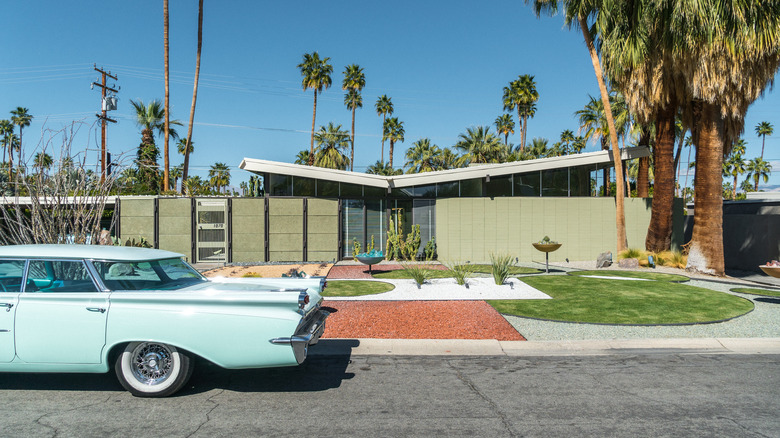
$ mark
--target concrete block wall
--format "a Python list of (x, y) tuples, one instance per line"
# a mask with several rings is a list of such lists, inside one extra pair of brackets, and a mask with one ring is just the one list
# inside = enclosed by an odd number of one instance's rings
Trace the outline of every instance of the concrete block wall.
[(192, 216), (191, 218), (192, 204), (191, 199), (187, 198), (160, 198), (158, 201), (158, 212), (159, 216), (158, 221), (158, 243), (159, 247), (171, 251), (183, 254), (191, 260), (192, 246)]
[(120, 199), (120, 218), (119, 216), (120, 233), (119, 237), (123, 245), (129, 240), (139, 241), (141, 236), (153, 244), (155, 231), (155, 225), (154, 198), (142, 199), (130, 199)]
[(307, 259), (314, 261), (328, 261), (338, 259), (338, 240), (340, 235), (340, 231), (338, 225), (338, 200), (332, 199), (321, 199), (311, 198), (307, 200), (307, 241), (308, 245), (307, 250)]
[(263, 198), (232, 198), (232, 262), (260, 262), (265, 261), (265, 202)]
[(303, 261), (303, 229), (304, 219), (303, 199), (270, 198), (268, 215), (269, 227), (268, 237), (269, 241), (269, 261)]

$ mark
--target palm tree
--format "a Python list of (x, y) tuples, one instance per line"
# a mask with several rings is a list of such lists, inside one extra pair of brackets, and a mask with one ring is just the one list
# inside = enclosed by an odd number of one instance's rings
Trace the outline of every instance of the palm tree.
[(300, 151), (299, 151), (294, 162), (294, 164), (304, 165), (308, 165), (309, 161), (310, 154), (309, 150), (302, 150)]
[(511, 111), (517, 109), (518, 116), (521, 132), (521, 138), (520, 151), (524, 150), (527, 130), (527, 119), (535, 115), (536, 108), (535, 104), (539, 97), (533, 75), (520, 75), (515, 81), (510, 82), (509, 86), (504, 87), (503, 100), (504, 110)]
[(771, 172), (772, 166), (766, 161), (759, 157), (748, 161), (746, 166), (747, 174), (747, 179), (753, 178), (754, 182), (754, 191), (758, 192), (759, 179), (763, 179), (764, 183), (767, 183)]
[(372, 165), (368, 166), (366, 173), (371, 174), (386, 176), (390, 176), (399, 175), (403, 173), (401, 169), (393, 169), (389, 164), (378, 161)]
[(217, 189), (217, 192), (222, 192), (222, 188), (228, 186), (230, 181), (230, 168), (224, 163), (218, 162), (212, 165), (208, 173), (209, 179), (210, 177), (209, 183)]
[(342, 130), (341, 125), (335, 125), (330, 121), (327, 127), (323, 126), (315, 133), (315, 141), (318, 145), (314, 162), (314, 166), (342, 170), (346, 170), (350, 163), (349, 157), (345, 154), (349, 147), (349, 132)]
[[(185, 144), (189, 144), (192, 145), (192, 135), (194, 120), (194, 116), (196, 104), (199, 81), (202, 41), (203, 7), (203, 0), (199, 0), (198, 13), (198, 23), (197, 42), (196, 63), (194, 81), (193, 95), (189, 119), (188, 130)], [(194, 150), (191, 148), (184, 153), (184, 160), (182, 172), (182, 181), (186, 181), (189, 173), (189, 155)], [(182, 184), (182, 193), (184, 193), (184, 184)]]
[(309, 165), (313, 165), (314, 153), (314, 134), (316, 118), (317, 100), (317, 94), (330, 87), (332, 81), (330, 76), (333, 70), (333, 66), (327, 63), (331, 59), (327, 57), (321, 59), (316, 51), (312, 53), (303, 55), (303, 62), (297, 66), (300, 70), (303, 78), (302, 83), (304, 92), (308, 89), (312, 89), (314, 93), (313, 111), (311, 137)]
[(169, 140), (170, 118), (169, 67), (169, 0), (163, 0), (164, 26), (164, 111), (164, 157), (163, 186), (167, 189), (169, 186)]
[(53, 163), (53, 157), (46, 153), (42, 153), (40, 152), (35, 155), (33, 160), (34, 164), (34, 167), (38, 169), (40, 173), (45, 173), (52, 167)]
[(723, 176), (733, 176), (734, 180), (733, 187), (732, 200), (736, 199), (738, 176), (745, 172), (746, 168), (746, 163), (741, 153), (732, 153), (728, 160), (724, 162), (723, 167)]
[(773, 125), (766, 121), (762, 121), (755, 127), (755, 131), (758, 136), (762, 137), (762, 149), (760, 158), (763, 159), (765, 142), (765, 139), (767, 135), (771, 136), (773, 133)]
[(397, 117), (391, 117), (393, 118), (386, 119), (384, 123), (383, 136), (383, 142), (386, 138), (390, 142), (389, 155), (389, 165), (391, 169), (393, 166), (393, 156), (395, 141), (404, 142), (404, 136), (405, 132), (403, 122), (399, 121)]
[(449, 148), (443, 148), (441, 154), (442, 170), (453, 169), (459, 167), (458, 162), (458, 156)]
[[(588, 3), (583, 0), (563, 0), (562, 4), (565, 14), (565, 22), (570, 28), (574, 22), (580, 27), (591, 59), (598, 84), (607, 121), (615, 170), (617, 175), (622, 175), (623, 169), (613, 114), (603, 73), (594, 41), (594, 37), (591, 33), (586, 19), (597, 10), (592, 2)], [(616, 218), (617, 252), (627, 249), (627, 242), (623, 193), (625, 194), (623, 178), (616, 178), (616, 187), (618, 195), (616, 199)], [(534, 5), (537, 15), (544, 11), (553, 15), (557, 13), (559, 5), (559, 1), (547, 0), (534, 0)]]
[(509, 153), (507, 145), (501, 144), (500, 139), (493, 134), (488, 126), (480, 126), (475, 128), (467, 128), (467, 132), (459, 135), (459, 141), (452, 147), (461, 152), (461, 161), (462, 165), (466, 166), (473, 163), (496, 163), (505, 162)]
[(430, 138), (423, 138), (413, 143), (411, 148), (407, 149), (405, 156), (407, 161), (404, 166), (407, 170), (408, 174), (434, 171), (438, 170), (442, 170), (441, 149), (436, 145), (431, 143)]
[(572, 130), (563, 130), (560, 135), (560, 141), (563, 147), (564, 152), (565, 156), (574, 152), (573, 145), (576, 139)]
[(584, 136), (577, 136), (572, 140), (571, 147), (571, 151), (574, 153), (578, 154), (582, 152), (585, 148), (587, 142)]
[(18, 163), (21, 164), (22, 160), (22, 143), (23, 139), (22, 132), (24, 127), (30, 126), (31, 122), (34, 117), (28, 113), (29, 109), (21, 107), (17, 107), (16, 109), (11, 111), (11, 122), (15, 125), (19, 126), (19, 146), (18, 150), (19, 154), (18, 156), (19, 158)]
[[(391, 98), (386, 95), (381, 95), (377, 100), (375, 104), (377, 115), (381, 115), (383, 118), (383, 133), (384, 131), (386, 117), (392, 115), (394, 110), (393, 104)], [(381, 161), (384, 162), (384, 144), (385, 138), (384, 133), (382, 139), (381, 157)]]
[(552, 151), (547, 147), (548, 143), (548, 140), (543, 138), (534, 138), (529, 145), (524, 151), (517, 150), (516, 152), (520, 154), (521, 160), (536, 159), (545, 158), (551, 156)]
[(352, 110), (351, 141), (350, 164), (350, 170), (354, 170), (354, 152), (355, 130), (355, 110), (362, 107), (362, 97), (360, 93), (365, 85), (365, 76), (362, 68), (355, 63), (346, 67), (344, 73), (344, 77), (342, 85), (343, 90), (348, 90), (344, 98), (344, 102), (348, 109)]
[(511, 115), (509, 114), (504, 114), (498, 117), (497, 117), (494, 123), (496, 127), (496, 132), (500, 134), (505, 136), (505, 145), (509, 146), (508, 145), (508, 136), (514, 132), (515, 125)]
[[(136, 115), (136, 124), (142, 128), (142, 144), (155, 144), (154, 135), (155, 130), (161, 135), (165, 135), (165, 125), (164, 120), (165, 114), (164, 109), (159, 100), (153, 100), (147, 106), (141, 101), (137, 101), (130, 100), (131, 104), (134, 108)], [(168, 127), (168, 135), (175, 140), (179, 138), (177, 131), (173, 128)], [(177, 120), (169, 121), (169, 125), (175, 125), (182, 126), (181, 122)]]
[[(189, 148), (187, 148), (188, 141), (187, 139), (180, 139), (177, 145), (177, 152), (185, 157), (185, 161), (187, 156), (188, 155), (194, 153), (194, 142), (189, 141)], [(184, 168), (182, 164), (182, 177), (183, 175)]]
[[(169, 190), (177, 190), (178, 183), (178, 179), (182, 177), (183, 173), (183, 164), (178, 166), (171, 167), (170, 176), (172, 179), (172, 184)], [(187, 141), (183, 139), (179, 142), (181, 143)]]
[(186, 191), (190, 196), (194, 196), (202, 193), (204, 184), (203, 180), (198, 176), (192, 176), (183, 181), (182, 185), (186, 186)]
[(2, 162), (5, 163), (6, 161), (6, 154), (7, 150), (10, 145), (9, 137), (14, 133), (14, 128), (13, 123), (9, 120), (0, 120), (0, 136), (2, 136), (3, 150), (3, 157)]

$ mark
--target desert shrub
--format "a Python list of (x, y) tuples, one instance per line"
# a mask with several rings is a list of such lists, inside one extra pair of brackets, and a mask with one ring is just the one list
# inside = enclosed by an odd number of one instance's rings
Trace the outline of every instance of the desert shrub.
[(510, 273), (510, 269), (512, 260), (512, 256), (508, 254), (498, 255), (491, 253), (490, 256), (492, 274), (496, 284), (500, 285), (504, 284)]
[(475, 270), (475, 266), (468, 263), (455, 262), (451, 263), (445, 263), (445, 265), (452, 273), (458, 285), (465, 285), (468, 278), (472, 276)]
[(425, 265), (410, 263), (402, 263), (402, 269), (413, 279), (414, 279), (418, 287), (419, 288), (426, 280), (430, 278), (430, 270)]

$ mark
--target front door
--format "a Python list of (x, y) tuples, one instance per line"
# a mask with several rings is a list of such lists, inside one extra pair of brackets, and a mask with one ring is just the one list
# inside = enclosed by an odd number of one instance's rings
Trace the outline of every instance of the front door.
[(16, 353), (21, 360), (31, 363), (52, 363), (91, 364), (100, 363), (105, 342), (105, 334), (109, 303), (108, 293), (99, 292), (82, 261), (46, 260), (35, 260), (30, 262), (27, 285), (24, 292), (20, 295), (16, 313)]
[(21, 260), (0, 260), (0, 362), (8, 362), (12, 361), (15, 355), (14, 336), (14, 320), (17, 308), (19, 293), (21, 289), (22, 280), (24, 271), (25, 261)]

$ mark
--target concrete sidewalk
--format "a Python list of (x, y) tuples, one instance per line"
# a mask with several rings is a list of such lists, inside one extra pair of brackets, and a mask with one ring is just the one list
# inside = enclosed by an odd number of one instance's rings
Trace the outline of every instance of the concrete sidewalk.
[(668, 339), (593, 340), (589, 341), (508, 341), (486, 340), (437, 340), (399, 339), (323, 339), (316, 345), (310, 347), (308, 353), (312, 356), (371, 355), (384, 356), (388, 355), (401, 356), (510, 356), (514, 357), (620, 355), (657, 354), (780, 354), (780, 338), (674, 338)]

